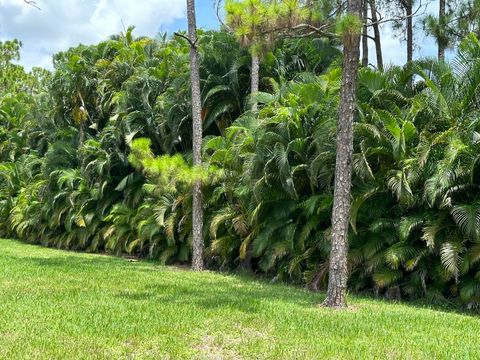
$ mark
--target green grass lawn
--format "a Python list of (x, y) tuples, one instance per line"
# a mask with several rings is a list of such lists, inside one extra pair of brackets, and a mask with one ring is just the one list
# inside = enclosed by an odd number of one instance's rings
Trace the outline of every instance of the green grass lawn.
[(257, 280), (210, 272), (196, 273), (171, 267), (162, 267), (149, 262), (129, 262), (123, 259), (99, 255), (72, 253), (28, 245), (8, 240), (0, 240), (0, 359), (337, 359), (480, 359), (480, 317), (360, 298), (350, 297), (351, 310), (337, 311), (315, 306), (323, 299), (323, 295), (310, 293), (298, 288), (270, 284)]

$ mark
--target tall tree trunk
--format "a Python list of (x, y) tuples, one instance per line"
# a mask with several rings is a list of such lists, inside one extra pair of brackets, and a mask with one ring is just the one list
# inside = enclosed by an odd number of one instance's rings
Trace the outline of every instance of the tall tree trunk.
[(369, 41), (368, 34), (368, 28), (367, 24), (368, 18), (368, 0), (363, 0), (363, 5), (362, 3), (363, 9), (362, 8), (363, 14), (363, 19), (364, 21), (362, 33), (362, 66), (364, 67), (368, 67), (369, 63), (369, 58), (368, 39)]
[(407, 29), (407, 62), (409, 63), (413, 61), (413, 3), (412, 5), (413, 0), (404, 0), (406, 13)]
[[(188, 34), (190, 42), (190, 72), (192, 101), (193, 145), (193, 162), (194, 166), (200, 166), (202, 162), (201, 157), (202, 131), (201, 106), (200, 78), (199, 71), (199, 64), (197, 46), (195, 4), (195, 0), (187, 0)], [(202, 193), (202, 185), (200, 181), (196, 181), (193, 187), (193, 201), (192, 224), (193, 233), (192, 244), (192, 270), (203, 270), (204, 265), (203, 256), (204, 243), (203, 242), (203, 216)]]
[[(341, 90), (341, 99), (337, 132), (336, 159), (334, 191), (334, 199), (332, 217), (332, 238), (329, 265), (329, 279), (327, 295), (324, 304), (330, 307), (346, 307), (346, 294), (348, 275), (347, 257), (348, 253), (348, 235), (349, 223), (352, 164), (353, 142), (353, 124), (356, 106), (356, 86), (360, 52), (359, 48), (360, 34), (347, 30), (343, 35), (344, 58), (343, 63), (343, 72)], [(348, 0), (348, 12), (353, 15), (361, 17), (361, 0)]]
[(81, 114), (81, 120), (79, 124), (79, 147), (83, 145), (85, 137), (85, 122), (87, 121), (88, 117), (88, 113), (86, 109), (85, 103), (82, 96), (80, 91), (78, 89), (77, 91), (77, 95), (80, 100), (81, 104), (80, 110)]
[(79, 145), (77, 146), (81, 147), (83, 145), (85, 136), (84, 129), (84, 122), (83, 122), (79, 124)]
[[(251, 95), (258, 93), (259, 89), (259, 71), (260, 63), (259, 56), (257, 52), (258, 51), (253, 50), (252, 52), (251, 59)], [(257, 111), (258, 106), (257, 102), (252, 99), (252, 103), (251, 110), (255, 112), (256, 111)]]
[(370, 0), (371, 17), (373, 25), (374, 38), (376, 53), (377, 68), (378, 70), (383, 72), (384, 70), (383, 57), (381, 43), (381, 36), (380, 31), (377, 14), (377, 9), (375, 0)]
[[(443, 36), (439, 36), (438, 43), (438, 60), (440, 61), (444, 61), (445, 59), (445, 42), (444, 44)], [(445, 0), (439, 0), (439, 22), (440, 26), (443, 26), (444, 22), (446, 8)]]

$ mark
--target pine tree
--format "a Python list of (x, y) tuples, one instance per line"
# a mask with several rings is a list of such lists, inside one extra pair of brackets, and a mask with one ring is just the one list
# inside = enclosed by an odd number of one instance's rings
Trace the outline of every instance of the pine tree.
[(362, 7), (362, 0), (348, 0), (347, 15), (343, 20), (343, 44), (344, 50), (343, 71), (339, 117), (337, 133), (335, 179), (334, 184), (334, 199), (332, 217), (332, 239), (329, 263), (329, 279), (327, 297), (324, 304), (329, 307), (345, 307), (348, 275), (347, 257), (348, 253), (348, 239), (351, 187), (353, 142), (353, 124), (356, 106), (356, 87), (360, 50), (360, 23)]
[[(188, 34), (190, 46), (190, 72), (192, 101), (193, 143), (193, 162), (194, 166), (200, 166), (202, 161), (201, 156), (202, 132), (201, 103), (199, 64), (197, 45), (195, 2), (194, 0), (187, 0)], [(193, 197), (192, 230), (193, 233), (192, 240), (193, 253), (192, 258), (192, 270), (203, 270), (204, 265), (203, 254), (204, 247), (203, 236), (203, 212), (202, 189), (201, 181), (197, 180), (193, 187)]]

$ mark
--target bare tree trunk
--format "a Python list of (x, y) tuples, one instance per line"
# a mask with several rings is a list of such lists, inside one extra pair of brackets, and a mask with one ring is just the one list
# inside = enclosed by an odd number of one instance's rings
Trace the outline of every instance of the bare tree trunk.
[(85, 103), (82, 96), (80, 91), (78, 89), (77, 91), (77, 95), (80, 100), (81, 104), (80, 110), (81, 114), (81, 120), (79, 124), (79, 147), (83, 145), (85, 137), (85, 122), (87, 121), (88, 117), (88, 113), (86, 109)]
[(83, 122), (79, 124), (79, 147), (81, 147), (83, 145), (85, 136), (84, 129), (84, 124)]
[(368, 34), (368, 28), (367, 24), (368, 16), (368, 0), (363, 0), (363, 5), (362, 3), (363, 11), (363, 17), (364, 21), (362, 33), (362, 66), (364, 67), (368, 67), (369, 63), (369, 58), (368, 39), (369, 41)]
[[(199, 65), (197, 47), (195, 4), (195, 0), (187, 0), (188, 34), (190, 42), (190, 70), (192, 101), (193, 144), (193, 162), (194, 166), (198, 166), (202, 164), (201, 155), (202, 133), (201, 104), (200, 79), (199, 70)], [(203, 256), (204, 243), (203, 242), (203, 216), (202, 193), (202, 185), (200, 181), (196, 181), (193, 188), (193, 200), (192, 223), (193, 234), (192, 245), (192, 269), (198, 271), (203, 270), (204, 265)]]
[[(258, 54), (256, 51), (252, 51), (251, 60), (252, 61), (251, 66), (251, 95), (258, 93), (259, 89), (259, 70), (260, 62)], [(255, 112), (256, 111), (257, 111), (258, 106), (257, 101), (252, 100), (252, 105), (251, 110)]]
[[(443, 62), (445, 59), (445, 44), (442, 36), (440, 36), (438, 40), (438, 60)], [(443, 25), (444, 23), (445, 13), (446, 11), (445, 6), (446, 8), (445, 0), (439, 0), (439, 24)]]
[(412, 0), (406, 0), (404, 1), (405, 5), (406, 14), (407, 28), (407, 63), (409, 63), (413, 61), (413, 7)]
[[(332, 218), (332, 238), (329, 265), (329, 279), (327, 295), (324, 304), (329, 307), (345, 307), (348, 275), (347, 257), (348, 253), (348, 238), (350, 203), (353, 143), (353, 124), (356, 106), (356, 86), (360, 52), (359, 48), (360, 34), (347, 30), (343, 35), (344, 56), (341, 92), (341, 99), (337, 135), (334, 199)], [(362, 0), (348, 0), (348, 13), (361, 17), (361, 10)]]
[(373, 26), (375, 47), (376, 51), (377, 69), (383, 72), (384, 70), (383, 57), (381, 43), (381, 36), (378, 22), (377, 11), (375, 0), (370, 0), (371, 16)]

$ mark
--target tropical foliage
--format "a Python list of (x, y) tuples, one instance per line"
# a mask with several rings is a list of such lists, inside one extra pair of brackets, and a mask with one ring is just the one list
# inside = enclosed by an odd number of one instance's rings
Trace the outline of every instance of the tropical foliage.
[[(0, 235), (60, 248), (141, 256), (167, 263), (189, 261), (191, 254), (191, 188), (193, 180), (203, 180), (206, 255), (209, 267), (223, 269), (247, 268), (276, 280), (302, 283), (313, 289), (324, 288), (328, 274), (335, 153), (335, 137), (341, 75), (339, 50), (329, 38), (284, 39), (275, 43), (262, 59), (260, 89), (254, 96), (259, 112), (250, 112), (250, 53), (238, 45), (234, 36), (222, 31), (199, 32), (200, 39), (204, 168), (191, 167), (191, 115), (187, 42), (180, 37), (136, 38), (131, 27), (126, 32), (94, 46), (79, 46), (55, 55), (53, 73), (38, 69), (28, 73), (15, 63), (20, 46), (18, 42), (1, 43), (0, 114)], [(367, 68), (360, 69), (355, 133), (349, 263), (352, 289), (386, 296), (410, 298), (426, 297), (433, 301), (458, 300), (471, 307), (480, 304), (480, 98), (480, 41), (472, 34), (462, 41), (451, 64), (426, 59), (380, 72)]]

